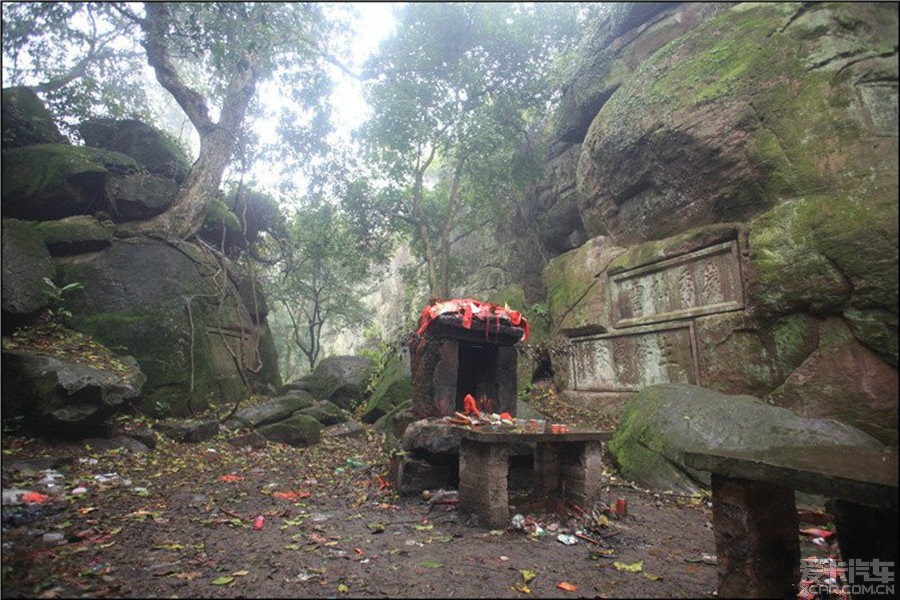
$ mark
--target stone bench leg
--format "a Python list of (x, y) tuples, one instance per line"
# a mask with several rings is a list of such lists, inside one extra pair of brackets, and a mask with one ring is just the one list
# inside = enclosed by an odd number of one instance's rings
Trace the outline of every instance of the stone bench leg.
[(534, 485), (538, 493), (542, 495), (551, 495), (559, 489), (561, 473), (561, 464), (558, 446), (554, 444), (537, 442), (535, 446), (534, 455)]
[(563, 484), (567, 492), (578, 502), (587, 503), (599, 497), (602, 487), (602, 454), (603, 448), (601, 442), (573, 442), (565, 444), (564, 454), (565, 458), (562, 469)]
[(795, 598), (798, 590), (800, 554), (798, 530), (799, 526), (793, 490), (774, 484), (728, 477), (712, 473), (713, 520), (718, 568), (718, 597), (760, 598), (764, 597)]
[(508, 492), (508, 450), (505, 444), (478, 443), (470, 440), (462, 439), (460, 446), (459, 480), (459, 510), (461, 514), (473, 515), (481, 525), (495, 529), (507, 527), (509, 521)]

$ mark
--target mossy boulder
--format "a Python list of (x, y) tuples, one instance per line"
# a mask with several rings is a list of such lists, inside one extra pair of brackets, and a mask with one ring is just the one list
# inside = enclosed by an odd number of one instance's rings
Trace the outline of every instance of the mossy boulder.
[(226, 422), (226, 426), (231, 428), (251, 426), (257, 427), (282, 420), (290, 416), (296, 411), (308, 408), (315, 404), (315, 400), (307, 392), (295, 391), (252, 406), (245, 407), (235, 412), (232, 418)]
[(896, 78), (897, 12), (894, 6), (869, 3), (822, 3), (810, 7), (785, 3), (739, 3), (676, 38), (643, 60), (601, 107), (585, 138), (578, 173), (578, 196), (587, 235), (610, 234), (619, 245), (667, 237), (694, 226), (723, 221), (745, 221), (791, 199), (816, 196), (851, 198), (865, 206), (881, 192), (896, 204), (897, 153), (896, 112), (891, 125), (889, 112), (896, 107), (896, 89), (877, 82)]
[(99, 211), (107, 211), (110, 207), (108, 197), (104, 192), (107, 177), (116, 174), (136, 173), (140, 167), (134, 159), (124, 154), (108, 150), (57, 144), (38, 144), (4, 151), (2, 171), (3, 184), (2, 195), (2, 208), (5, 216), (31, 220), (52, 220), (80, 214), (92, 214)]
[(304, 414), (295, 414), (287, 419), (260, 427), (256, 430), (260, 435), (273, 442), (284, 443), (293, 446), (308, 446), (318, 443), (321, 437), (322, 425), (312, 416)]
[(190, 161), (185, 153), (169, 135), (143, 122), (131, 119), (119, 120), (108, 118), (97, 118), (80, 124), (79, 131), (88, 146), (117, 151), (134, 158), (149, 172), (167, 178), (173, 179), (179, 183), (183, 182), (190, 168)]
[(2, 145), (4, 150), (25, 146), (48, 143), (55, 144), (62, 144), (66, 141), (59, 131), (49, 111), (32, 88), (21, 86), (2, 89)]
[(763, 450), (770, 447), (795, 445), (838, 444), (874, 448), (881, 447), (880, 442), (861, 431), (836, 420), (801, 417), (784, 408), (773, 406), (747, 395), (726, 395), (696, 386), (681, 384), (663, 384), (645, 388), (626, 404), (619, 426), (608, 446), (623, 477), (650, 488), (694, 493), (709, 486), (709, 474), (686, 467), (683, 459), (685, 451), (694, 449)]
[(372, 361), (366, 357), (342, 355), (326, 357), (319, 362), (308, 379), (309, 385), (309, 391), (317, 400), (329, 400), (341, 408), (352, 411), (364, 398), (368, 375), (372, 367)]
[(349, 413), (331, 402), (325, 400), (321, 400), (308, 407), (298, 410), (296, 414), (308, 415), (314, 418), (324, 426), (347, 422), (350, 418)]
[(43, 278), (54, 280), (56, 276), (56, 268), (47, 249), (33, 223), (14, 219), (2, 219), (2, 226), (2, 280), (2, 311), (4, 332), (25, 322), (47, 304), (49, 300), (47, 285)]
[(367, 402), (361, 419), (365, 423), (374, 423), (401, 403), (412, 398), (412, 381), (410, 375), (405, 372), (402, 358), (398, 355), (393, 355), (388, 360), (375, 388)]
[[(115, 240), (108, 248), (93, 254), (57, 258), (62, 283), (82, 282), (85, 288), (71, 295), (72, 328), (87, 332), (111, 347), (123, 347), (138, 360), (147, 378), (141, 398), (143, 408), (149, 412), (185, 416), (192, 410), (202, 410), (211, 402), (230, 403), (250, 393), (236, 367), (236, 357), (249, 367), (258, 367), (257, 342), (269, 334), (268, 329), (256, 326), (227, 277), (222, 277), (219, 265), (209, 259), (195, 245), (178, 241), (167, 242), (148, 238), (135, 238), (123, 241)], [(273, 367), (269, 364), (257, 375), (247, 368), (246, 376), (252, 381), (269, 376)], [(278, 385), (279, 380), (263, 382)]]
[(78, 254), (100, 250), (110, 245), (112, 240), (114, 227), (105, 226), (92, 216), (84, 215), (78, 215), (62, 219), (38, 222), (35, 228), (49, 251), (54, 256), (58, 256)]

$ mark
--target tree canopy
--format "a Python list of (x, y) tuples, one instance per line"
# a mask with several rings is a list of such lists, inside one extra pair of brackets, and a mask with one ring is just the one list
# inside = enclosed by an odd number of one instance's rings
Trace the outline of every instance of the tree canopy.
[[(527, 129), (527, 119), (548, 106), (553, 90), (548, 79), (553, 61), (577, 34), (577, 12), (558, 4), (517, 5), (502, 3), (408, 4), (402, 12), (395, 33), (386, 40), (366, 65), (365, 73), (371, 83), (366, 94), (374, 114), (358, 133), (371, 161), (388, 182), (402, 191), (396, 204), (385, 208), (412, 229), (417, 248), (425, 258), (431, 295), (450, 296), (449, 275), (450, 236), (464, 203), (464, 188), (472, 184), (474, 165), (490, 159), (500, 148), (507, 148)], [(444, 167), (438, 174), (449, 182), (442, 194), (432, 192), (425, 175), (439, 163)], [(468, 194), (471, 203), (490, 201)]]

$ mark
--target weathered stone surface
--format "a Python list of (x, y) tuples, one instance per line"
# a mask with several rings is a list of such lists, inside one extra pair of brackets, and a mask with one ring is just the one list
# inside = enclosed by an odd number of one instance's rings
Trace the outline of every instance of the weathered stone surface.
[(254, 449), (260, 449), (265, 447), (267, 443), (266, 438), (256, 431), (246, 433), (233, 436), (228, 439), (229, 444), (236, 447), (244, 447), (248, 446)]
[(189, 160), (183, 151), (164, 133), (142, 122), (135, 120), (118, 120), (102, 118), (81, 123), (79, 130), (87, 145), (117, 151), (132, 157), (140, 163), (150, 172), (182, 182), (190, 168)]
[(179, 188), (173, 179), (142, 172), (140, 173), (112, 174), (104, 180), (104, 191), (108, 201), (108, 210), (117, 222), (148, 218), (164, 211), (174, 201)]
[(898, 371), (886, 363), (883, 359), (854, 340), (849, 328), (837, 317), (825, 321), (822, 327), (820, 347), (807, 358), (786, 380), (781, 386), (767, 397), (770, 402), (787, 407), (797, 414), (806, 417), (830, 417), (852, 424), (885, 443), (897, 445), (898, 393)]
[(95, 368), (62, 358), (20, 350), (3, 350), (3, 406), (5, 415), (24, 414), (39, 431), (47, 436), (73, 439), (81, 437), (96, 429), (131, 400), (139, 395), (144, 377), (134, 359), (126, 356), (119, 359), (125, 371), (119, 372)]
[[(587, 235), (609, 234), (620, 244), (667, 237), (692, 226), (722, 221), (746, 220), (769, 209), (785, 199), (811, 197), (855, 198), (864, 205), (878, 198), (880, 188), (896, 199), (896, 129), (886, 135), (882, 126), (874, 126), (857, 88), (892, 72), (896, 79), (896, 11), (893, 7), (864, 4), (817, 5), (811, 10), (788, 4), (739, 4), (700, 24), (646, 58), (602, 106), (585, 138), (579, 169), (579, 199)], [(897, 88), (882, 87), (872, 93), (890, 98)], [(852, 35), (846, 35), (846, 22), (856, 23)], [(845, 212), (854, 210), (853, 203), (841, 202)]]
[(460, 440), (459, 434), (451, 425), (432, 422), (426, 419), (421, 419), (408, 425), (402, 438), (401, 447), (407, 451), (414, 452), (418, 455), (426, 454), (432, 460), (439, 460), (441, 455), (455, 455), (459, 454)]
[(354, 420), (348, 420), (348, 421), (326, 426), (322, 431), (322, 437), (357, 437), (365, 434), (366, 428), (362, 423)]
[(725, 10), (725, 6), (720, 3), (677, 3), (642, 2), (610, 4), (609, 9), (597, 25), (595, 35), (583, 52), (587, 61), (573, 78), (573, 83), (563, 88), (563, 95), (557, 117), (555, 135), (556, 139), (574, 143), (582, 143), (593, 119), (613, 94), (641, 63), (660, 48), (702, 22)]
[(35, 313), (48, 304), (47, 287), (44, 278), (55, 280), (56, 270), (49, 253), (32, 223), (11, 219), (2, 219), (2, 290), (2, 307), (4, 331), (22, 322), (27, 317)]
[(57, 220), (37, 222), (35, 228), (52, 256), (73, 255), (100, 250), (111, 245), (113, 227), (107, 227), (103, 225), (93, 216), (83, 215), (78, 215)]
[[(186, 416), (193, 410), (203, 410), (211, 397), (223, 403), (230, 403), (245, 395), (247, 390), (238, 372), (232, 352), (243, 354), (241, 363), (253, 369), (258, 363), (257, 342), (261, 351), (272, 344), (268, 327), (255, 326), (226, 277), (218, 276), (219, 266), (203, 255), (197, 246), (179, 241), (166, 242), (148, 238), (135, 238), (124, 241), (114, 240), (111, 246), (97, 253), (57, 259), (63, 283), (75, 281), (84, 283), (84, 289), (70, 299), (73, 328), (90, 334), (105, 343), (126, 348), (138, 361), (147, 377), (142, 396), (142, 407), (150, 413)], [(246, 375), (250, 380), (278, 384), (277, 366), (269, 356), (257, 375), (248, 369)], [(224, 283), (226, 298), (220, 307), (216, 300)]]
[(309, 390), (313, 397), (320, 400), (328, 400), (340, 407), (351, 411), (364, 397), (367, 377), (372, 364), (370, 359), (358, 356), (330, 356), (321, 360), (308, 379), (310, 385)]
[(171, 419), (154, 424), (154, 428), (159, 431), (164, 435), (178, 442), (189, 443), (196, 443), (210, 439), (219, 433), (219, 425), (217, 421), (213, 420), (179, 419)]
[(309, 382), (304, 379), (299, 379), (282, 385), (278, 389), (279, 394), (286, 394), (291, 391), (308, 391), (310, 386)]
[(42, 144), (11, 149), (4, 152), (2, 169), (3, 185), (1, 198), (4, 216), (32, 220), (52, 220), (80, 214), (91, 214), (109, 209), (108, 197), (103, 190), (106, 178), (112, 174), (134, 173), (140, 169), (138, 163), (126, 155), (108, 150), (59, 144)]
[(302, 414), (310, 416), (314, 418), (324, 426), (342, 423), (348, 420), (349, 416), (347, 412), (331, 402), (324, 400), (320, 400), (311, 406), (299, 410), (296, 414)]
[(33, 90), (25, 86), (2, 88), (2, 143), (4, 150), (24, 146), (47, 143), (65, 143), (65, 139), (59, 131), (50, 113)]
[(315, 402), (311, 395), (300, 390), (251, 406), (246, 407), (235, 412), (233, 416), (225, 425), (231, 428), (247, 426), (256, 427), (285, 419), (295, 412), (312, 406)]
[(388, 413), (376, 421), (373, 425), (374, 429), (385, 433), (387, 438), (386, 442), (389, 447), (399, 449), (403, 435), (408, 425), (418, 419), (413, 414), (411, 408), (412, 402), (409, 400), (398, 405)]
[(256, 431), (270, 441), (283, 443), (293, 446), (307, 446), (315, 444), (320, 440), (322, 427), (320, 423), (312, 416), (301, 414), (295, 414), (287, 419), (259, 427)]
[(627, 403), (619, 426), (608, 447), (616, 460), (624, 477), (649, 487), (696, 492), (701, 486), (708, 487), (708, 475), (685, 466), (683, 456), (687, 449), (733, 449), (755, 450), (788, 445), (812, 445), (819, 443), (880, 447), (880, 442), (861, 431), (843, 423), (829, 419), (803, 418), (784, 408), (773, 406), (746, 395), (725, 395), (692, 385), (664, 384), (645, 388)]

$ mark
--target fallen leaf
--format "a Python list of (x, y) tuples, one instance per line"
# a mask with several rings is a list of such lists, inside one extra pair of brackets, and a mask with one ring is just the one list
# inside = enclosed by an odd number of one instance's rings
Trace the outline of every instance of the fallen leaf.
[(249, 574), (249, 570), (238, 570), (240, 571), (233, 572), (231, 575), (236, 577), (245, 576)]
[(345, 593), (349, 592), (349, 588), (348, 586), (344, 584), (340, 584), (337, 589), (339, 593)]
[(629, 572), (641, 572), (643, 569), (643, 561), (638, 561), (634, 563), (624, 563), (617, 561), (613, 562), (613, 567), (620, 571)]
[(220, 477), (219, 480), (227, 483), (241, 481), (245, 477), (234, 474), (228, 474)]
[(420, 566), (424, 568), (439, 568), (444, 566), (443, 563), (436, 562), (432, 561), (425, 561), (417, 564)]
[(423, 530), (429, 530), (433, 529), (434, 525), (432, 524), (422, 525), (416, 524), (412, 524), (411, 527), (416, 530), (422, 531)]
[(644, 571), (643, 575), (645, 578), (651, 581), (656, 581), (662, 579), (662, 576), (645, 572)]
[(311, 497), (312, 494), (310, 492), (290, 491), (292, 492), (275, 492), (272, 494), (272, 498), (289, 500), (293, 501), (297, 500)]
[(537, 574), (536, 572), (532, 570), (522, 569), (520, 572), (526, 585), (536, 578)]
[(228, 576), (223, 576), (215, 579), (210, 582), (211, 584), (216, 585), (225, 585), (229, 584), (234, 581), (234, 577)]
[(568, 582), (564, 581), (563, 582), (559, 582), (556, 587), (563, 590), (568, 591), (575, 591), (577, 590), (577, 586)]
[(514, 586), (513, 589), (528, 594), (532, 593), (530, 587), (524, 584), (523, 584), (519, 586)]

